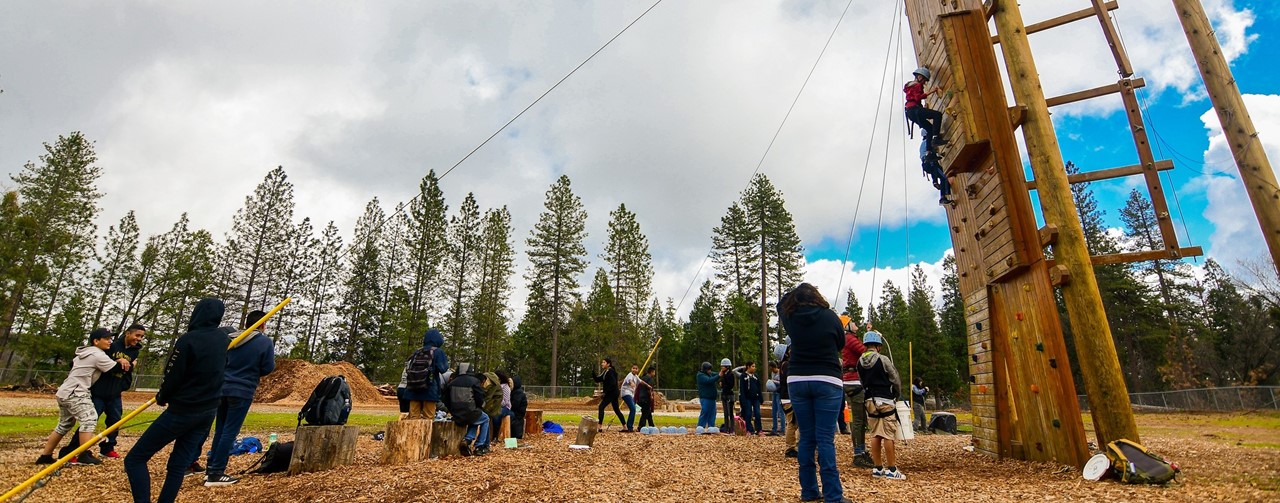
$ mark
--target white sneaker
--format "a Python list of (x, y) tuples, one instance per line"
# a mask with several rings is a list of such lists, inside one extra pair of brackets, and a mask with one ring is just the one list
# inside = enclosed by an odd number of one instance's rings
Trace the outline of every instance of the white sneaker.
[(882, 471), (881, 478), (889, 480), (906, 480), (907, 478), (905, 474), (900, 471), (895, 469), (891, 471), (889, 470)]
[(879, 468), (872, 468), (871, 473), (872, 477), (874, 478), (878, 478), (883, 477), (885, 471)]

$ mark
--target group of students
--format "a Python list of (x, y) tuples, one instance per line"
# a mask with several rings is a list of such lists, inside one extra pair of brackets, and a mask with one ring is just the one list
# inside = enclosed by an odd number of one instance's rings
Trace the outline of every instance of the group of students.
[(419, 419), (436, 420), (438, 415), (446, 416), (455, 423), (467, 427), (458, 452), (465, 456), (483, 456), (489, 453), (491, 443), (503, 418), (510, 418), (512, 437), (522, 438), (524, 417), (528, 404), (520, 379), (501, 370), (480, 373), (464, 362), (455, 370), (450, 370), (448, 356), (442, 348), (444, 342), (442, 333), (435, 329), (429, 329), (424, 336), (423, 344), (406, 362), (397, 392), (402, 420)]
[[(695, 377), (701, 408), (697, 424), (703, 431), (715, 426), (717, 397), (724, 415), (724, 421), (717, 429), (723, 434), (734, 434), (738, 427), (735, 416), (735, 399), (737, 404), (746, 434), (760, 436), (782, 434), (785, 421), (782, 410), (783, 396), (778, 392), (781, 376), (777, 362), (769, 362), (769, 378), (762, 387), (755, 362), (749, 362), (734, 368), (729, 358), (723, 358), (718, 374), (714, 372), (711, 362), (703, 362)], [(766, 390), (772, 392), (772, 425), (769, 432), (764, 432), (762, 414), (763, 394)]]
[[(222, 300), (207, 297), (196, 304), (188, 323), (187, 331), (176, 340), (164, 366), (163, 379), (154, 401), (165, 408), (141, 435), (123, 461), (134, 502), (150, 502), (151, 479), (147, 464), (153, 456), (170, 444), (174, 444), (166, 466), (167, 472), (157, 501), (174, 502), (185, 476), (204, 472), (206, 487), (230, 486), (239, 480), (224, 473), (230, 452), (246, 416), (261, 377), (275, 370), (274, 342), (259, 331), (253, 331), (228, 348), (239, 331), (233, 327), (220, 326), (226, 309)], [(134, 324), (115, 340), (105, 327), (91, 332), (89, 345), (77, 349), (71, 371), (56, 395), (61, 416), (36, 464), (54, 463), (53, 451), (75, 425), (78, 436), (59, 452), (61, 458), (94, 438), (98, 415), (106, 414), (109, 425), (118, 422), (122, 414), (121, 393), (132, 386), (132, 375), (147, 328)], [(118, 458), (115, 431), (98, 445), (103, 457)], [(207, 461), (207, 472), (197, 461), (212, 428), (214, 435)], [(74, 457), (73, 464), (102, 464), (88, 449)], [(243, 327), (255, 325), (266, 313), (256, 310), (247, 314)]]
[[(600, 372), (592, 377), (595, 382), (601, 383), (602, 389), (601, 400), (598, 406), (597, 420), (599, 424), (604, 424), (606, 409), (611, 406), (618, 419), (624, 433), (635, 432), (637, 428), (651, 427), (656, 426), (653, 419), (653, 411), (656, 399), (657, 367), (649, 366), (644, 376), (640, 376), (640, 366), (633, 364), (629, 372), (620, 383), (611, 358), (603, 358), (600, 363)], [(625, 419), (620, 409), (619, 399), (628, 406), (629, 412)], [(639, 425), (635, 424), (637, 407), (640, 409)]]

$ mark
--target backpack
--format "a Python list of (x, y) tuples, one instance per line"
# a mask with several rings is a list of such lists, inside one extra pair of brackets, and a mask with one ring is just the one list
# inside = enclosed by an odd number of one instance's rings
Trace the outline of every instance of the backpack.
[(434, 355), (435, 347), (430, 348), (420, 348), (414, 352), (409, 361), (406, 368), (406, 375), (407, 379), (406, 390), (419, 391), (428, 389), (430, 385), (436, 381), (436, 373), (433, 367)]
[(241, 473), (247, 473), (264, 474), (285, 472), (290, 464), (294, 445), (291, 440), (290, 442), (279, 442), (272, 444), (265, 454), (256, 462)]
[(1120, 439), (1107, 444), (1105, 454), (1111, 463), (1112, 469), (1119, 477), (1121, 481), (1134, 484), (1163, 484), (1175, 478), (1180, 471), (1178, 467), (1157, 454), (1150, 451), (1140, 444), (1126, 439)]
[(252, 453), (257, 453), (262, 451), (262, 445), (260, 440), (255, 437), (246, 437), (235, 441), (230, 451), (230, 455), (240, 455)]
[(351, 409), (351, 391), (343, 375), (327, 376), (320, 381), (301, 410), (298, 415), (298, 426), (305, 420), (308, 425), (345, 425)]

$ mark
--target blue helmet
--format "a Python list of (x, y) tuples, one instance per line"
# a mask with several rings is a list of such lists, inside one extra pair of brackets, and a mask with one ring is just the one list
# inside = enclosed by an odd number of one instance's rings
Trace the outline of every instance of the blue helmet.
[(883, 336), (879, 332), (873, 331), (868, 331), (865, 335), (864, 333), (863, 342), (865, 344), (876, 344), (883, 345)]

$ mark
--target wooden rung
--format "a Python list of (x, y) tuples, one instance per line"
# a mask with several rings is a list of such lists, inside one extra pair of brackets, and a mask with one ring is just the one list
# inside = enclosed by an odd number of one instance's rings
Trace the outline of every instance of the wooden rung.
[(1091, 257), (1091, 261), (1093, 265), (1106, 265), (1154, 260), (1161, 259), (1172, 260), (1195, 256), (1202, 256), (1203, 252), (1202, 248), (1197, 246), (1180, 248), (1172, 250), (1156, 250), (1095, 256)]
[[(1026, 32), (1028, 35), (1073, 22), (1083, 20), (1097, 15), (1094, 8), (1090, 7), (1026, 26)], [(1107, 11), (1119, 9), (1118, 3), (1114, 0), (1105, 3)], [(998, 36), (991, 36), (992, 44), (999, 43)], [(988, 8), (987, 19), (990, 19), (990, 9)]]
[(1105, 95), (1118, 93), (1130, 88), (1135, 89), (1145, 87), (1145, 80), (1141, 78), (1129, 80), (1130, 85), (1126, 86), (1123, 80), (1117, 83), (1086, 90), (1046, 99), (1046, 103), (1048, 107), (1053, 107), (1099, 97)]
[[(1079, 173), (1067, 176), (1069, 183), (1075, 184), (1122, 177), (1143, 174), (1144, 170), (1142, 165), (1131, 165)], [(1156, 171), (1166, 171), (1174, 168), (1173, 162), (1169, 160), (1161, 160), (1154, 163), (1154, 167)], [(1034, 180), (1027, 181), (1027, 190), (1035, 190), (1038, 183)]]

